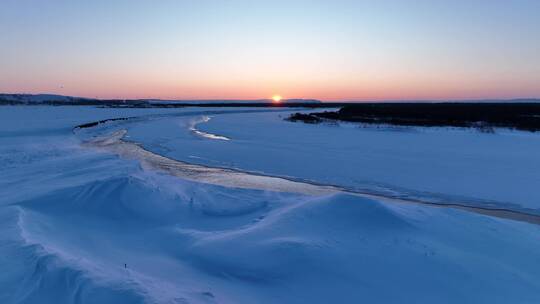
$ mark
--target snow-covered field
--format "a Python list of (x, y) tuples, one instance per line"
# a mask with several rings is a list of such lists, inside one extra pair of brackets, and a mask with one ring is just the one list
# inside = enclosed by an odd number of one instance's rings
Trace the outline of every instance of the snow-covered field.
[[(540, 226), (449, 208), (437, 208), (415, 204), (396, 204), (382, 198), (369, 198), (338, 191), (304, 191), (321, 183), (386, 196), (423, 199), (427, 201), (509, 209), (540, 215), (540, 158), (540, 135), (503, 131), (493, 135), (463, 130), (357, 128), (352, 125), (305, 125), (283, 121), (289, 110), (239, 109), (103, 109), (88, 107), (0, 107), (0, 303), (451, 303), (540, 303)], [(115, 149), (88, 144), (97, 138), (103, 140), (118, 130), (126, 133), (123, 140), (137, 143), (149, 152), (134, 152), (130, 143)], [(237, 174), (205, 167), (176, 164), (179, 174), (171, 174), (170, 162), (153, 167), (145, 157), (240, 170)], [(132, 120), (109, 122), (95, 128), (72, 131), (75, 125), (117, 117), (140, 117)], [(265, 189), (266, 181), (275, 180), (263, 175), (288, 177)], [(207, 172), (226, 172), (217, 178)]]

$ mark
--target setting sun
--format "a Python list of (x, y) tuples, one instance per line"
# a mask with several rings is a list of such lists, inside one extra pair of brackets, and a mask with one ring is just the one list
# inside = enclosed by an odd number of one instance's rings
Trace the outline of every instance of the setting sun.
[(277, 103), (281, 101), (282, 100), (282, 96), (278, 95), (274, 95), (272, 98), (273, 102), (276, 102)]

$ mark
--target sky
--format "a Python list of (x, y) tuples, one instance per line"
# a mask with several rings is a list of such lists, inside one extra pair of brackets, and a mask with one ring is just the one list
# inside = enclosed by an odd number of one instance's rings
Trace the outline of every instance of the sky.
[(1, 0), (0, 5), (0, 93), (53, 93), (66, 95), (103, 98), (220, 99), (249, 99), (268, 98), (276, 94), (289, 98), (312, 98), (330, 101), (395, 100), (498, 99), (540, 97), (540, 0), (434, 0), (312, 1), (168, 0), (153, 1), (133, 0)]

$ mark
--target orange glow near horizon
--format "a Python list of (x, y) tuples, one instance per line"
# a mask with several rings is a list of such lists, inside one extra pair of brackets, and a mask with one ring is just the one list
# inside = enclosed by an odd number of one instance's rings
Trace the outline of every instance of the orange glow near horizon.
[[(83, 75), (60, 81), (44, 77), (34, 81), (25, 81), (16, 77), (0, 82), (0, 93), (23, 93), (38, 94), (45, 93), (104, 99), (137, 99), (192, 100), (201, 99), (230, 100), (243, 100), (260, 99), (270, 95), (271, 102), (282, 102), (284, 97), (296, 99), (316, 99), (324, 101), (373, 101), (396, 100), (449, 100), (472, 99), (507, 99), (525, 97), (540, 97), (540, 92), (531, 79), (525, 82), (490, 83), (486, 81), (476, 83), (474, 87), (465, 83), (467, 79), (460, 80), (450, 79), (436, 81), (423, 78), (418, 81), (396, 77), (390, 80), (366, 79), (361, 77), (329, 80), (309, 78), (309, 75), (303, 75), (309, 80), (257, 79), (258, 83), (240, 78), (230, 81), (208, 77), (206, 82), (196, 82), (191, 79), (157, 76), (150, 81), (146, 78), (140, 79), (136, 77), (110, 77), (103, 75), (90, 78)], [(281, 94), (267, 94), (279, 86)], [(519, 93), (515, 92), (519, 87)]]

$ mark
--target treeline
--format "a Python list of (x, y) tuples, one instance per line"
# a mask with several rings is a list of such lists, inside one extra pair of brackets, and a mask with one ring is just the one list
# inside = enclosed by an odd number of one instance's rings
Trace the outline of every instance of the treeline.
[(535, 132), (540, 130), (540, 103), (371, 103), (367, 104), (356, 104), (343, 106), (340, 110), (306, 114), (296, 113), (287, 118), (292, 121), (303, 121), (309, 123), (316, 123), (325, 120), (333, 120), (374, 124), (385, 124), (407, 126), (442, 127), (446, 126), (455, 127), (471, 127), (478, 128), (484, 131), (489, 131), (495, 128), (508, 128)]

